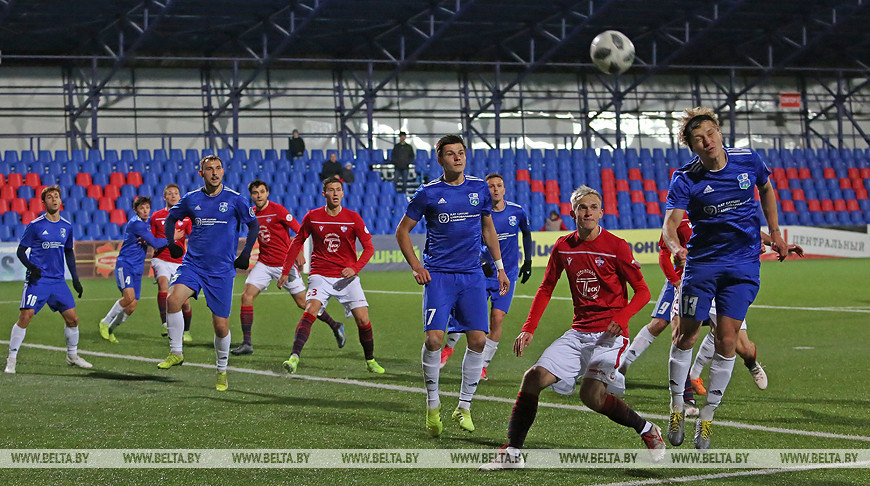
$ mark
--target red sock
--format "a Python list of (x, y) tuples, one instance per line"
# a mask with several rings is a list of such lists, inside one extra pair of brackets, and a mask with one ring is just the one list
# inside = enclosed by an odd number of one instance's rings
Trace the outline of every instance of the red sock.
[(192, 319), (192, 310), (188, 309), (190, 310), (182, 310), (183, 317), (184, 321), (184, 331), (186, 332), (190, 330), (190, 327)]
[(337, 330), (340, 324), (332, 318), (326, 311), (325, 311), (320, 314), (317, 318), (328, 325), (333, 331)]
[(167, 295), (169, 294), (166, 292), (158, 292), (157, 299), (158, 306), (161, 320), (162, 323), (166, 323)]
[(360, 342), (363, 348), (364, 354), (366, 360), (374, 359), (373, 352), (373, 335), (371, 325), (371, 321), (362, 327), (358, 327), (359, 337)]
[(253, 306), (242, 306), (240, 312), (240, 316), (241, 326), (243, 334), (243, 344), (251, 344), (251, 331), (253, 323)]
[(517, 448), (522, 448), (527, 434), (535, 419), (538, 407), (539, 395), (520, 391), (518, 394), (516, 401), (511, 413), (508, 430), (508, 445)]
[(752, 357), (748, 359), (744, 359), (744, 365), (749, 369), (751, 369), (756, 365), (757, 347), (755, 349)]
[(309, 336), (312, 325), (316, 317), (307, 312), (304, 312), (302, 317), (297, 325), (292, 352), (293, 354), (300, 355), (303, 348)]
[(606, 396), (600, 413), (606, 416), (613, 421), (621, 425), (635, 429), (640, 434), (646, 424), (646, 420), (639, 416), (636, 412), (626, 405), (623, 401), (616, 397), (608, 394)]

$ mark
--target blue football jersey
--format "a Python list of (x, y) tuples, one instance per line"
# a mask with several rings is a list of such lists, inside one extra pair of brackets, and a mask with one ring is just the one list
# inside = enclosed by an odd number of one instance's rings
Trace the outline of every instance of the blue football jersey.
[(72, 224), (67, 220), (61, 217), (59, 221), (53, 222), (45, 218), (44, 213), (27, 225), (23, 236), (20, 245), (30, 248), (29, 260), (41, 270), (41, 278), (58, 279), (64, 279), (65, 269), (65, 248), (73, 248), (73, 237)]
[(188, 238), (188, 246), (183, 261), (183, 265), (190, 265), (207, 275), (223, 276), (235, 272), (233, 263), (237, 255), (240, 227), (256, 219), (253, 209), (239, 193), (225, 187), (217, 194), (212, 196), (207, 195), (202, 188), (188, 193), (174, 206), (170, 209), (170, 215), (178, 221), (189, 216), (193, 224), (192, 232)]
[(145, 241), (154, 248), (158, 248), (166, 245), (165, 240), (162, 241), (155, 238), (151, 232), (149, 223), (142, 220), (135, 214), (126, 224), (125, 233), (125, 238), (119, 251), (118, 260), (127, 262), (136, 268), (143, 268), (147, 249), (139, 244), (139, 238)]
[(446, 183), (440, 178), (419, 187), (409, 203), (405, 215), (418, 222), (425, 217), (427, 233), (425, 247), (423, 253), (423, 264), (428, 270), (448, 272), (472, 272), (480, 270), (481, 215), (490, 214), (492, 205), (488, 185), (480, 178), (466, 175), (463, 183), (455, 186)]
[[(520, 256), (519, 249), (519, 233), (529, 231), (528, 218), (524, 209), (519, 205), (509, 201), (505, 201), (505, 208), (500, 211), (491, 210), (491, 215), (497, 233), (502, 258), (506, 273), (510, 280), (516, 281), (519, 271)], [(492, 259), (486, 246), (482, 244), (482, 253), (491, 263)]]
[(760, 253), (760, 219), (758, 215), (758, 204), (755, 200), (755, 188), (767, 184), (771, 172), (757, 153), (750, 149), (726, 148), (727, 160), (725, 167), (717, 171), (710, 171), (704, 168), (698, 157), (674, 173), (668, 193), (666, 209), (685, 209), (693, 226), (693, 234), (688, 244), (688, 262), (699, 264), (731, 265), (737, 263), (758, 261)]

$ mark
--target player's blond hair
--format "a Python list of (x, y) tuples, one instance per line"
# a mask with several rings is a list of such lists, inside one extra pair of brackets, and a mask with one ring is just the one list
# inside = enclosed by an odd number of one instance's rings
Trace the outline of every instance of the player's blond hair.
[(710, 121), (715, 125), (717, 129), (721, 129), (717, 115), (711, 108), (699, 106), (684, 110), (680, 130), (678, 136), (680, 142), (687, 147), (691, 147), (690, 140), (691, 132), (695, 129), (704, 121)]
[(600, 202), (604, 202), (603, 201), (601, 194), (596, 190), (586, 185), (582, 185), (575, 189), (571, 195), (570, 200), (572, 208), (576, 210), (576, 206), (581, 199), (586, 196), (591, 194), (596, 196)]

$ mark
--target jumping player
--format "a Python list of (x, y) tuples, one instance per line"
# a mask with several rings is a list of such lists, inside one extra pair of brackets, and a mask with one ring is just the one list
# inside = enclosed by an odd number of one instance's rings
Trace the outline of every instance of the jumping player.
[[(520, 357), (530, 343), (562, 271), (568, 276), (574, 307), (573, 326), (546, 349), (536, 363), (525, 373), (510, 419), (508, 430), (508, 443), (492, 462), (480, 468), (486, 470), (523, 467), (523, 461), (520, 452), (527, 434), (535, 419), (540, 392), (547, 387), (567, 396), (573, 393), (577, 380), (582, 378), (579, 392), (582, 403), (618, 424), (635, 429), (656, 460), (663, 458), (665, 446), (658, 426), (642, 418), (621, 400), (608, 392), (622, 393), (624, 385), (617, 372), (621, 355), (628, 346), (628, 320), (649, 302), (650, 294), (637, 261), (633, 257), (629, 244), (600, 227), (599, 220), (603, 217), (602, 200), (598, 192), (586, 186), (581, 186), (571, 194), (572, 214), (578, 230), (557, 240), (550, 256), (543, 281), (534, 298), (527, 319), (514, 343), (514, 352)], [(626, 284), (632, 287), (634, 295), (629, 302)]]
[(64, 278), (64, 261), (71, 274), (73, 287), (81, 299), (83, 288), (77, 275), (73, 241), (72, 224), (58, 214), (62, 205), (59, 187), (55, 185), (43, 189), (40, 196), (46, 211), (27, 225), (17, 251), (18, 258), (27, 269), (26, 281), (23, 289), (18, 320), (12, 327), (5, 373), (16, 374), (17, 355), (25, 336), (27, 327), (35, 315), (47, 304), (52, 311), (60, 312), (65, 324), (64, 332), (67, 343), (67, 365), (88, 369), (93, 366), (78, 355), (79, 330), (75, 302)]
[[(228, 387), (226, 370), (231, 339), (228, 319), (231, 307), (233, 286), (236, 269), (247, 269), (251, 252), (258, 230), (258, 225), (252, 209), (241, 195), (222, 184), (224, 169), (221, 159), (213, 155), (207, 155), (200, 160), (199, 175), (203, 178), (204, 186), (198, 190), (187, 193), (170, 211), (165, 223), (166, 228), (174, 228), (177, 221), (189, 217), (193, 223), (193, 230), (189, 238), (187, 251), (170, 287), (167, 303), (167, 321), (170, 345), (170, 353), (165, 360), (158, 364), (158, 368), (167, 369), (183, 363), (183, 318), (181, 310), (183, 303), (192, 296), (196, 298), (201, 290), (205, 293), (206, 302), (212, 313), (217, 374), (216, 389), (225, 392)], [(167, 231), (166, 236), (170, 253), (174, 257), (180, 257), (184, 250), (174, 242), (174, 231)], [(246, 244), (237, 257), (238, 235), (242, 224), (248, 227)]]
[[(492, 200), (492, 210), (491, 215), (498, 237), (500, 249), (506, 272), (511, 284), (510, 289), (505, 296), (499, 294), (499, 284), (491, 270), (493, 264), (487, 250), (481, 254), (490, 270), (487, 276), (487, 292), (491, 305), (489, 327), (483, 354), (483, 366), (481, 379), (487, 380), (487, 369), (497, 350), (502, 332), (503, 321), (510, 309), (517, 279), (521, 277), (521, 283), (525, 283), (531, 277), (532, 251), (533, 245), (526, 212), (521, 206), (513, 202), (504, 200), (505, 190), (503, 177), (495, 172), (485, 177)], [(452, 353), (461, 333), (450, 331), (456, 319), (451, 319), (446, 342), (441, 351), (441, 368), (445, 365), (447, 360)], [(525, 256), (522, 268), (519, 268), (519, 232), (522, 232), (524, 252)]]
[[(240, 318), (244, 341), (238, 346), (230, 351), (233, 355), (244, 355), (253, 353), (251, 334), (253, 322), (253, 303), (259, 293), (267, 287), (271, 281), (279, 279), (286, 255), (289, 249), (292, 238), (289, 234), (288, 229), (298, 234), (300, 226), (296, 219), (281, 205), (268, 199), (270, 191), (268, 184), (261, 180), (255, 180), (247, 186), (254, 204), (253, 208), (259, 224), (259, 255), (258, 260), (248, 274), (242, 296)], [(300, 309), (305, 309), (305, 286), (298, 269), (304, 262), (299, 255), (295, 266), (290, 270), (287, 283), (282, 288), (288, 291)], [(339, 348), (343, 347), (346, 341), (343, 324), (335, 321), (325, 311), (323, 306), (317, 318), (330, 326), (336, 338)]]
[[(340, 205), (344, 196), (343, 182), (337, 177), (332, 176), (324, 180), (322, 194), (326, 201), (325, 206), (311, 210), (304, 216), (298, 235), (292, 242), (286, 256), (278, 286), (282, 287), (288, 282), (290, 273), (306, 239), (310, 236), (312, 240), (311, 272), (304, 313), (297, 325), (291, 357), (282, 364), (288, 372), (295, 373), (299, 362), (299, 356), (309, 336), (312, 323), (322, 307), (326, 307), (329, 299), (333, 297), (344, 306), (346, 317), (353, 316), (356, 322), (367, 368), (370, 373), (383, 374), (386, 370), (375, 361), (372, 328), (366, 299), (358, 275), (374, 253), (371, 235), (359, 214)], [(356, 244), (358, 239), (364, 248), (362, 253), (357, 259)]]
[(151, 208), (151, 198), (144, 196), (135, 196), (132, 205), (135, 213), (126, 224), (125, 233), (125, 238), (119, 251), (115, 267), (116, 284), (122, 295), (120, 299), (115, 302), (106, 315), (99, 323), (99, 333), (102, 338), (112, 343), (119, 343), (114, 331), (135, 311), (140, 295), (143, 270), (147, 249), (140, 241), (155, 248), (161, 248), (165, 246), (165, 240), (161, 241), (154, 237), (150, 231), (148, 220)]
[[(182, 257), (173, 258), (166, 248), (155, 249), (151, 261), (151, 265), (158, 288), (157, 302), (162, 326), (161, 336), (168, 336), (166, 318), (166, 304), (170, 280), (182, 262)], [(175, 184), (168, 184), (164, 189), (163, 195), (166, 207), (153, 213), (150, 220), (151, 233), (160, 241), (166, 240), (165, 229), (165, 221), (171, 207), (178, 203), (181, 197), (179, 187)], [(176, 222), (175, 231), (175, 242), (184, 249), (186, 245), (185, 241), (192, 231), (192, 224), (189, 218)], [(192, 342), (192, 337), (190, 333), (190, 326), (192, 319), (192, 311), (188, 298), (182, 306), (182, 313), (184, 320), (183, 342)]]
[[(433, 438), (441, 434), (443, 425), (440, 415), (439, 383), (441, 346), (451, 315), (457, 320), (456, 330), (466, 333), (467, 348), (463, 361), (458, 405), (451, 417), (463, 429), (471, 433), (475, 430), (470, 411), (470, 405), (479, 382), (482, 371), (488, 321), (486, 313), (486, 281), (480, 263), (480, 241), (484, 242), (494, 260), (494, 265), (498, 272), (499, 295), (505, 296), (511, 287), (500, 252), (497, 234), (490, 215), (492, 208), (491, 196), (485, 181), (464, 174), (466, 163), (466, 148), (461, 137), (447, 134), (436, 143), (439, 164), (444, 171), (441, 177), (418, 188), (396, 230), (397, 241), (417, 283), (423, 286), (423, 316), (425, 339), (421, 354), (424, 382), (427, 390), (426, 429)], [(410, 232), (422, 217), (426, 218), (426, 243), (421, 264), (414, 250)]]

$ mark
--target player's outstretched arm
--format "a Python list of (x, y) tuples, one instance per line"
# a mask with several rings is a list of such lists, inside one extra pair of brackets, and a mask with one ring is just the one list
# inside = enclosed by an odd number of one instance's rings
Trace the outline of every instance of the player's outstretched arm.
[(399, 223), (396, 230), (396, 239), (399, 247), (406, 261), (410, 266), (416, 282), (421, 285), (427, 284), (431, 281), (431, 277), (428, 271), (422, 265), (413, 249), (413, 243), (410, 236), (410, 231), (416, 226), (417, 222), (405, 215)]
[(74, 290), (77, 292), (79, 298), (81, 298), (83, 294), (83, 288), (78, 277), (77, 272), (76, 261), (73, 247), (69, 246), (64, 248), (65, 259), (71, 276)]
[(685, 266), (688, 250), (680, 244), (678, 233), (678, 228), (686, 212), (684, 209), (679, 209), (673, 208), (667, 210), (664, 219), (662, 234), (664, 241), (673, 256), (674, 265), (679, 268)]
[(237, 257), (234, 263), (235, 268), (246, 270), (249, 266), (250, 257), (253, 246), (256, 241), (259, 230), (259, 224), (258, 219), (254, 218), (247, 223), (248, 231), (246, 238), (246, 243), (241, 252)]
[(493, 258), (494, 265), (498, 272), (497, 277), (499, 284), (499, 295), (505, 295), (510, 289), (510, 281), (506, 274), (502, 260), (501, 255), (497, 232), (492, 221), (491, 215), (487, 214), (481, 215), (482, 235), (483, 240)]
[(780, 261), (784, 260), (788, 255), (788, 248), (783, 239), (779, 225), (775, 193), (772, 185), (769, 181), (759, 188), (760, 204), (769, 228), (771, 240), (771, 249), (778, 253), (778, 257)]

